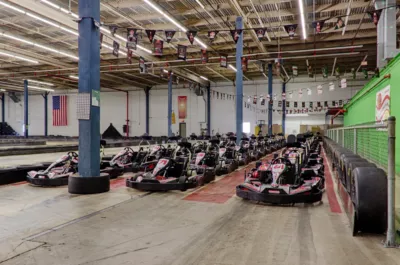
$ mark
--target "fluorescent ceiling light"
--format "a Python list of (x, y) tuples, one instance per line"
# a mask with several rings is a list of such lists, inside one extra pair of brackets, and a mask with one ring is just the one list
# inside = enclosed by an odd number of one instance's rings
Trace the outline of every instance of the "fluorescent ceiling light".
[(209, 81), (209, 79), (203, 76), (200, 76), (200, 78), (204, 80)]
[(25, 14), (25, 11), (23, 10), (8, 4), (3, 2), (0, 2), (0, 6), (1, 5), (5, 7), (9, 8), (15, 11), (20, 13)]
[(298, 0), (298, 4), (300, 9), (300, 13), (302, 28), (303, 35), (303, 39), (306, 39), (307, 37), (306, 29), (305, 24), (305, 18), (304, 13), (303, 0)]
[(148, 0), (144, 0), (144, 2), (145, 2), (160, 14), (162, 15), (168, 20), (184, 32), (188, 31), (187, 30), (186, 28), (181, 25), (167, 14), (163, 12), (160, 8), (153, 4), (152, 2)]
[(308, 117), (309, 115), (310, 114), (304, 113), (305, 114), (301, 113), (299, 114), (286, 114), (286, 117)]
[(4, 89), (0, 89), (1, 92), (7, 91)]
[(201, 41), (197, 36), (195, 39), (195, 40), (197, 43), (205, 49), (207, 49), (207, 45)]
[(54, 84), (40, 81), (28, 79), (26, 80), (31, 83), (36, 83), (44, 85), (53, 86), (54, 86)]
[(164, 73), (168, 73), (168, 70), (164, 69), (163, 70)]
[(196, 0), (197, 3), (204, 9), (205, 9), (204, 5), (198, 0)]
[(31, 89), (40, 90), (45, 91), (54, 92), (54, 89), (44, 88), (43, 87), (31, 86), (28, 85), (28, 88)]
[(69, 74), (69, 78), (79, 80), (79, 77), (78, 76), (70, 75)]
[(232, 65), (230, 64), (228, 65), (230, 69), (231, 68), (233, 71), (237, 72), (237, 69)]
[(23, 61), (30, 62), (30, 63), (39, 64), (39, 62), (37, 61), (22, 57), (7, 53), (3, 52), (0, 52), (0, 56), (5, 56), (9, 57)]

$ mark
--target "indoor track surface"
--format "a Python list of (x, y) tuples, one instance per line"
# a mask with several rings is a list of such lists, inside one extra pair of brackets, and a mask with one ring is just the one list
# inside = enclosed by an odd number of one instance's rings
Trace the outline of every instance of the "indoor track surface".
[[(117, 265), (121, 264), (172, 265), (256, 265), (260, 264), (321, 265), (329, 264), (336, 265), (391, 265), (400, 264), (400, 251), (396, 249), (385, 249), (381, 243), (385, 236), (367, 235), (352, 237), (347, 218), (341, 209), (334, 190), (334, 180), (327, 181), (327, 190), (324, 195), (322, 203), (312, 205), (280, 206), (271, 206), (245, 201), (235, 196), (235, 186), (243, 180), (244, 168), (227, 176), (217, 177), (217, 181), (195, 191), (179, 192), (149, 193), (126, 188), (124, 177), (111, 181), (111, 192), (86, 196), (70, 195), (67, 191), (67, 187), (49, 188), (32, 187), (25, 183), (19, 183), (0, 187), (0, 265), (30, 264), (41, 265)], [(25, 155), (25, 164), (36, 162)], [(50, 159), (50, 155), (41, 155), (40, 161)], [(12, 157), (7, 157), (10, 164), (14, 161)], [(16, 160), (24, 157), (19, 155)]]

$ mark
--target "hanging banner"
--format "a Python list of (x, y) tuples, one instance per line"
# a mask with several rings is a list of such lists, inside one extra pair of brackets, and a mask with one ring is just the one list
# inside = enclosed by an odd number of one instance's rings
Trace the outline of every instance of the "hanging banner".
[(307, 88), (307, 94), (310, 95), (312, 94), (312, 90), (309, 88)]
[(259, 64), (259, 68), (261, 73), (265, 73), (265, 63), (260, 61), (257, 63)]
[(245, 72), (248, 70), (248, 58), (246, 57), (242, 57), (241, 59), (242, 71)]
[(343, 106), (343, 100), (339, 100), (339, 106)]
[(100, 32), (100, 51), (102, 49), (102, 45), (104, 36), (104, 34)]
[(187, 46), (181, 45), (178, 44), (178, 59), (182, 60), (186, 60), (187, 52)]
[(345, 27), (345, 24), (342, 18), (340, 17), (339, 16), (335, 25), (335, 28), (333, 29), (337, 30), (342, 28)]
[(228, 56), (226, 55), (220, 55), (220, 67), (221, 67), (227, 68), (228, 66), (228, 62), (227, 64), (228, 58)]
[(341, 68), (337, 67), (335, 69), (335, 75), (336, 77), (340, 77), (340, 69)]
[(342, 80), (341, 78), (341, 88), (347, 88), (347, 81), (344, 77)]
[(145, 59), (144, 58), (140, 56), (139, 60), (139, 64), (140, 74), (146, 74), (147, 72), (145, 61)]
[(145, 30), (146, 33), (148, 38), (149, 38), (150, 43), (153, 43), (154, 38), (156, 31), (154, 30)]
[(201, 60), (202, 64), (204, 64), (208, 63), (208, 54), (206, 49), (201, 49)]
[(381, 122), (385, 120), (387, 120), (390, 115), (390, 85), (389, 85), (377, 92), (376, 97), (375, 117), (375, 121), (377, 122)]
[(275, 72), (278, 77), (280, 76), (281, 70), (281, 65), (279, 61), (280, 60), (276, 60), (275, 65)]
[(233, 30), (230, 30), (231, 35), (235, 43), (237, 43), (237, 42), (239, 38), (241, 33), (242, 33), (242, 29), (237, 29)]
[(320, 33), (321, 32), (324, 25), (325, 20), (324, 22), (324, 20), (319, 20), (321, 21), (316, 21), (312, 22), (312, 27), (315, 29), (316, 33)]
[(375, 25), (376, 27), (378, 23), (381, 15), (382, 9), (377, 10), (368, 12), (367, 12), (369, 16)]
[(154, 43), (154, 52), (153, 50), (154, 54), (152, 55), (157, 56), (162, 56), (163, 54), (163, 41), (161, 40), (155, 40)]
[(265, 28), (256, 28), (258, 29), (254, 29), (255, 33), (256, 33), (257, 37), (259, 40), (260, 41), (264, 38), (266, 30)]
[(178, 113), (179, 119), (186, 119), (187, 117), (187, 96), (178, 96)]
[(113, 36), (111, 37), (115, 37), (115, 34), (118, 28), (117, 26), (109, 26), (110, 34)]
[(137, 48), (138, 37), (137, 34), (137, 29), (136, 29), (131, 28), (127, 29), (127, 39), (126, 48), (129, 49), (136, 50)]
[(165, 34), (167, 43), (171, 43), (170, 42), (173, 38), (176, 32), (177, 31), (165, 31)]
[(261, 97), (261, 105), (265, 105), (265, 98), (263, 97)]
[(329, 91), (334, 91), (335, 89), (334, 83), (332, 82), (330, 82), (329, 85)]
[(132, 60), (133, 52), (132, 50), (128, 49), (127, 56), (127, 62), (128, 64), (132, 64)]
[(197, 33), (197, 31), (188, 31), (186, 34), (189, 41), (192, 45), (193, 45), (195, 37), (196, 37)]
[(322, 85), (318, 85), (317, 88), (317, 94), (320, 95), (322, 94), (323, 90), (322, 89)]
[(114, 41), (113, 44), (113, 54), (115, 57), (119, 57), (119, 52), (120, 44), (118, 42)]
[(212, 42), (213, 42), (217, 35), (219, 31), (208, 31), (208, 37), (211, 43)]
[(294, 24), (290, 25), (285, 25), (284, 27), (286, 31), (290, 38), (290, 39), (294, 39), (293, 38), (295, 35), (296, 30), (298, 25), (297, 24)]
[(298, 76), (298, 67), (296, 66), (292, 66), (292, 68), (293, 76), (296, 77)]
[(253, 104), (257, 104), (257, 96), (254, 96), (253, 99)]
[(277, 95), (275, 93), (273, 96), (273, 100), (276, 101), (277, 99)]

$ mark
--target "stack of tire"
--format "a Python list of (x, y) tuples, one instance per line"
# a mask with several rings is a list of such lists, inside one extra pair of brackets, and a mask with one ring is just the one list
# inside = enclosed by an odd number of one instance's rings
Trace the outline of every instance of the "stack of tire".
[(385, 233), (387, 226), (387, 176), (385, 172), (374, 164), (369, 162), (365, 159), (354, 153), (351, 150), (344, 148), (330, 139), (325, 137), (324, 140), (324, 147), (327, 155), (332, 162), (333, 169), (337, 172), (340, 184), (347, 192), (353, 206), (353, 211), (351, 217), (353, 236), (357, 235), (360, 232)]

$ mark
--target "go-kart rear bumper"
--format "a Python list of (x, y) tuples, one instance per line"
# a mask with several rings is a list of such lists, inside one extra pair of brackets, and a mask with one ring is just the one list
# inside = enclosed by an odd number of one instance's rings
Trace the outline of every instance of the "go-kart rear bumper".
[(132, 188), (145, 191), (165, 191), (176, 190), (180, 190), (184, 191), (185, 190), (194, 188), (198, 186), (198, 182), (178, 183), (150, 183), (133, 181), (127, 178), (126, 182), (126, 186)]
[(29, 176), (27, 176), (26, 181), (31, 184), (36, 186), (49, 187), (61, 186), (68, 185), (68, 176), (60, 178), (32, 178)]
[(250, 200), (257, 201), (274, 204), (282, 204), (305, 203), (314, 203), (322, 200), (323, 191), (315, 191), (311, 193), (301, 193), (292, 195), (282, 194), (275, 194), (261, 193), (253, 191), (246, 191), (237, 187), (236, 190), (236, 195), (241, 198)]

